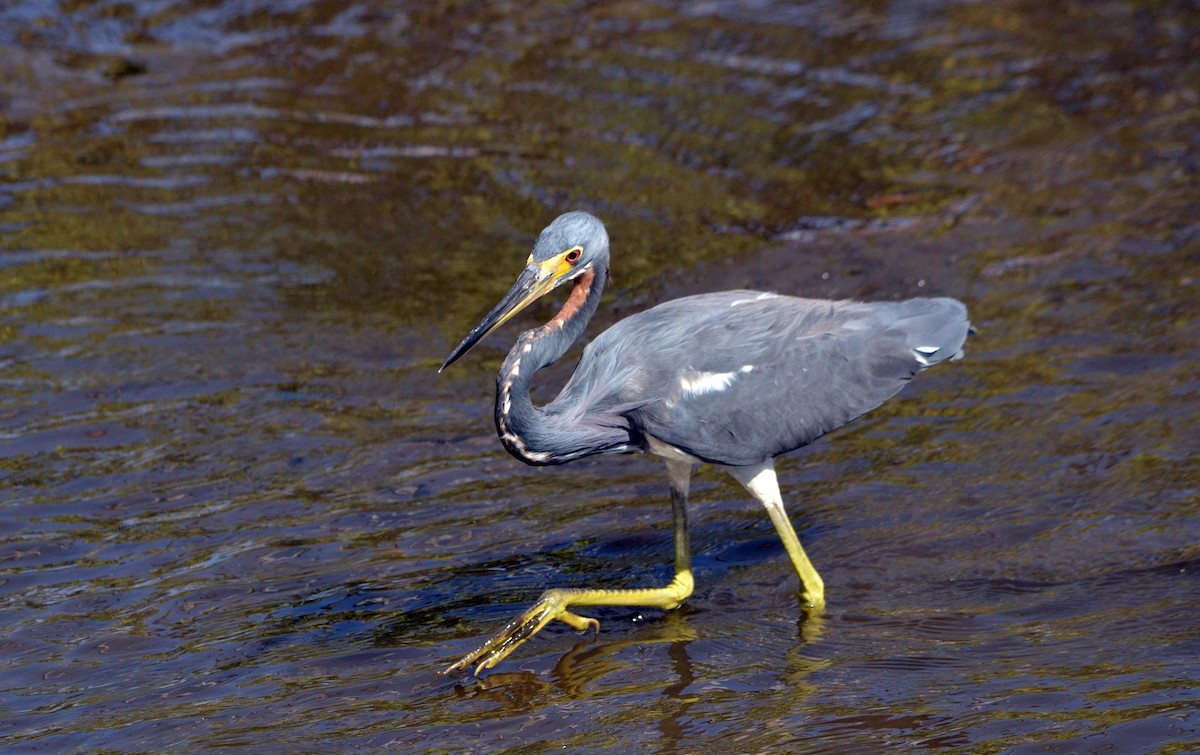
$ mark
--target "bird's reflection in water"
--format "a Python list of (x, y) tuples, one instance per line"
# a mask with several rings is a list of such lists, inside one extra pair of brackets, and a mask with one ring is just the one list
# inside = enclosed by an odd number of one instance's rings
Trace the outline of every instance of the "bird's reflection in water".
[[(660, 619), (620, 639), (609, 641), (584, 640), (577, 643), (557, 660), (548, 679), (532, 671), (496, 672), (484, 677), (476, 677), (469, 686), (455, 685), (461, 693), (481, 694), (502, 701), (516, 702), (518, 698), (539, 696), (552, 692), (575, 698), (583, 698), (599, 692), (604, 680), (619, 674), (640, 661), (624, 652), (630, 648), (644, 649), (668, 643), (667, 653), (676, 676), (675, 680), (667, 685), (664, 691), (685, 689), (695, 677), (686, 648), (699, 637), (685, 612), (666, 613)], [(647, 682), (616, 686), (603, 685), (604, 695), (643, 691), (664, 686), (663, 675)]]
[(829, 659), (813, 654), (813, 650), (817, 647), (827, 631), (827, 615), (801, 615), (797, 622), (797, 635), (799, 639), (786, 654), (780, 665), (781, 671), (780, 678), (792, 691), (791, 698), (806, 697), (815, 693), (818, 688), (810, 679), (811, 675), (828, 667), (832, 663)]
[[(661, 733), (669, 740), (684, 734), (676, 719), (686, 718), (687, 708), (703, 697), (695, 686), (700, 677), (689, 647), (701, 637), (688, 608), (664, 614), (652, 623), (622, 638), (610, 641), (585, 640), (578, 642), (557, 660), (549, 674), (528, 670), (501, 672), (474, 678), (471, 683), (454, 685), (455, 693), (464, 698), (486, 698), (518, 710), (536, 706), (549, 695), (561, 695), (573, 699), (660, 691), (663, 698), (680, 705), (667, 705), (658, 724)], [(826, 667), (829, 662), (812, 654), (813, 645), (819, 642), (825, 631), (825, 617), (802, 614), (796, 624), (798, 640), (778, 664), (781, 680), (794, 690), (790, 697), (811, 694), (816, 688), (806, 677)], [(659, 671), (642, 681), (613, 685), (604, 682), (647, 662), (658, 653), (650, 648), (664, 644), (669, 664), (655, 664)], [(637, 650), (635, 654), (626, 653), (631, 648)]]

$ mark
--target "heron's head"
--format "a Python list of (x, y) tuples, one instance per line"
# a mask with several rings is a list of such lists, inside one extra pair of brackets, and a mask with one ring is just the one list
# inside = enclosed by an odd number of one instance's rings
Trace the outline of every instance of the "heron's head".
[(464, 339), (445, 361), (439, 370), (443, 371), (480, 341), (534, 301), (565, 282), (574, 280), (590, 270), (607, 270), (609, 255), (609, 241), (607, 233), (600, 220), (587, 212), (573, 211), (561, 215), (542, 231), (538, 237), (524, 269), (510, 290), (495, 307)]
[(556, 286), (581, 274), (585, 270), (599, 262), (607, 267), (609, 251), (609, 240), (605, 227), (599, 219), (587, 212), (573, 211), (559, 216), (539, 234), (527, 264), (539, 266), (539, 273), (550, 277)]

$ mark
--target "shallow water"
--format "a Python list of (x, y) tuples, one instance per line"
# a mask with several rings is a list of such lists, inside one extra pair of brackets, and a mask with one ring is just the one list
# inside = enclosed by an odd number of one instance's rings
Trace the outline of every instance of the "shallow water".
[[(18, 0), (0, 11), (0, 611), (0, 746), (61, 752), (214, 748), (485, 750), (597, 749), (875, 752), (881, 748), (984, 752), (1182, 752), (1200, 749), (1200, 435), (1200, 212), (1200, 15), (1189, 3), (713, 3), (398, 6), (378, 0), (215, 3), (181, 0), (47, 4)], [(677, 612), (601, 608), (598, 639), (549, 627), (484, 679), (436, 674), (550, 585), (654, 585), (670, 578), (670, 515), (663, 469), (648, 458), (603, 458), (550, 469), (525, 468), (502, 451), (491, 429), (492, 373), (518, 328), (511, 326), (440, 377), (435, 367), (518, 273), (533, 235), (557, 213), (579, 205), (600, 214), (614, 239), (614, 285), (591, 333), (625, 314), (682, 294), (742, 286), (824, 297), (896, 298), (927, 293), (962, 297), (978, 327), (965, 360), (929, 371), (882, 409), (780, 463), (780, 480), (802, 540), (828, 584), (828, 615), (801, 620), (792, 570), (767, 518), (727, 476), (703, 469), (692, 485), (696, 594)], [(570, 372), (565, 363), (546, 371), (545, 396)], [(551, 301), (521, 319), (526, 326), (554, 311)]]

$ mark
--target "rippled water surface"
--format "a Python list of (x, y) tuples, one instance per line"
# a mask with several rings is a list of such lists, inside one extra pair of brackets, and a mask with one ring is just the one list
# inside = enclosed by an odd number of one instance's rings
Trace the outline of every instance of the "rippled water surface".
[[(1200, 62), (1200, 15), (1192, 2), (997, 2), (417, 3), (245, 0), (11, 0), (0, 11), (0, 748), (42, 751), (268, 749), (760, 751), (1185, 752), (1200, 750)], [(668, 297), (739, 286), (815, 296), (887, 299), (926, 293), (962, 297), (978, 327), (966, 360), (928, 371), (897, 400), (779, 465), (791, 516), (828, 586), (825, 617), (802, 620), (794, 575), (767, 517), (726, 475), (705, 469), (692, 484), (696, 593), (679, 611), (601, 609), (598, 639), (550, 627), (482, 680), (436, 674), (550, 585), (658, 585), (670, 578), (670, 515), (664, 471), (650, 459), (619, 456), (536, 470), (507, 457), (492, 433), (492, 373), (518, 328), (511, 326), (441, 377), (440, 359), (509, 286), (540, 227), (575, 206), (600, 214), (614, 239), (614, 283), (592, 330)], [(565, 363), (546, 371), (544, 398), (571, 370)], [(519, 318), (527, 326), (554, 311), (552, 301)]]

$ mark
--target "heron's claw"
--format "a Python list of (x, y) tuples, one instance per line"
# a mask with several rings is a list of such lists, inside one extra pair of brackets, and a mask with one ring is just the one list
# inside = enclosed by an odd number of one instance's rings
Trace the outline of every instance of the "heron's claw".
[(477, 677), (482, 671), (493, 667), (510, 654), (519, 646), (553, 620), (561, 620), (580, 632), (590, 628), (599, 632), (599, 623), (596, 619), (579, 616), (567, 610), (568, 590), (547, 590), (531, 608), (508, 623), (503, 629), (474, 651), (468, 654), (441, 673), (448, 674), (477, 663), (474, 673)]

